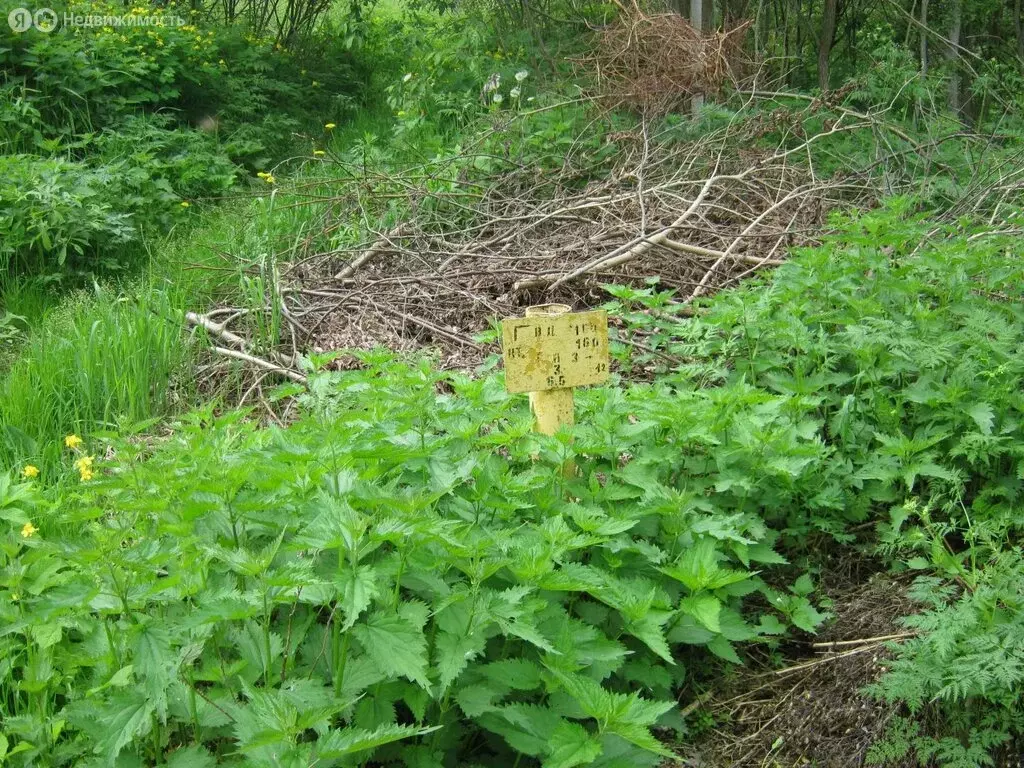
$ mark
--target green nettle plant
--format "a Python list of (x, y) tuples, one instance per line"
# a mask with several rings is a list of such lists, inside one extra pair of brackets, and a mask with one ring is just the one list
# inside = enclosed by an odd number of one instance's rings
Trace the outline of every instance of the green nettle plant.
[[(0, 479), (0, 754), (6, 765), (487, 766), (653, 766), (672, 756), (671, 743), (686, 731), (675, 702), (709, 665), (740, 662), (744, 643), (774, 643), (788, 631), (813, 631), (823, 620), (812, 579), (786, 563), (877, 525), (878, 540), (899, 567), (932, 568), (963, 582), (963, 591), (931, 590), (932, 609), (915, 620), (923, 639), (908, 646), (881, 693), (909, 703), (969, 701), (983, 732), (968, 734), (981, 751), (1015, 733), (1017, 672), (1007, 673), (997, 657), (1019, 624), (1012, 552), (1019, 533), (1021, 272), (996, 239), (970, 244), (958, 231), (915, 254), (924, 227), (898, 205), (846, 226), (840, 238), (803, 254), (767, 281), (717, 297), (688, 319), (674, 313), (664, 292), (618, 288), (615, 309), (648, 346), (681, 362), (650, 383), (618, 383), (580, 393), (574, 438), (535, 436), (524, 402), (505, 393), (499, 376), (468, 377), (383, 353), (360, 353), (361, 370), (312, 376), (308, 391), (293, 387), (302, 415), (286, 428), (260, 428), (242, 412), (199, 411), (161, 437), (97, 435), (64, 449), (66, 470), (15, 467)], [(985, 677), (958, 684), (941, 669), (983, 670)], [(622, 367), (648, 363), (630, 346), (617, 354)], [(568, 478), (561, 469), (570, 458), (579, 470)]]

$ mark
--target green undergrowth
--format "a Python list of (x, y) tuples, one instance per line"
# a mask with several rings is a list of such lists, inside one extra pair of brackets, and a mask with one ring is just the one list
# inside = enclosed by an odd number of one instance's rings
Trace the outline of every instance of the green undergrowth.
[[(287, 428), (260, 428), (242, 412), (196, 411), (159, 439), (132, 430), (88, 435), (36, 480), (16, 480), (20, 465), (0, 481), (0, 718), (0, 751), (10, 765), (188, 765), (620, 766), (657, 765), (688, 732), (675, 701), (687, 701), (720, 666), (742, 663), (749, 648), (817, 629), (828, 606), (815, 587), (820, 552), (851, 544), (883, 551), (896, 567), (946, 578), (928, 613), (955, 612), (958, 643), (904, 647), (901, 664), (932, 663), (938, 670), (910, 685), (900, 666), (880, 682), (884, 696), (981, 713), (967, 732), (947, 714), (947, 734), (964, 748), (984, 752), (1013, 737), (1019, 715), (1015, 671), (956, 686), (942, 684), (945, 666), (985, 649), (1020, 658), (1012, 591), (996, 577), (999, 563), (1020, 562), (1022, 271), (1010, 240), (950, 228), (925, 239), (932, 226), (901, 201), (860, 220), (838, 222), (840, 234), (755, 283), (707, 301), (692, 318), (674, 312), (665, 294), (619, 289), (615, 311), (677, 365), (648, 384), (619, 380), (579, 394), (574, 438), (534, 436), (524, 398), (506, 395), (499, 375), (465, 376), (384, 352), (360, 353), (361, 370), (316, 375), (308, 391), (280, 390), (299, 399), (301, 417)], [(616, 352), (625, 370), (640, 360)]]
[[(618, 288), (616, 309), (649, 334), (648, 345), (685, 362), (658, 380), (665, 393), (707, 386), (728, 404), (728, 431), (707, 433), (706, 390), (665, 399), (665, 417), (694, 425), (688, 448), (697, 452), (690, 471), (699, 472), (713, 452), (717, 492), (736, 487), (749, 495), (746, 504), (781, 534), (782, 549), (811, 552), (831, 541), (872, 548), (899, 570), (922, 572), (911, 593), (923, 612), (904, 621), (921, 635), (896, 647), (892, 671), (871, 688), (874, 696), (905, 704), (907, 716), (871, 754), (872, 762), (904, 761), (951, 766), (991, 764), (1020, 737), (1024, 720), (1018, 689), (1024, 680), (1021, 587), (1023, 573), (1020, 543), (1024, 486), (1024, 435), (1021, 424), (1024, 326), (1019, 245), (978, 225), (936, 226), (930, 216), (915, 214), (913, 201), (897, 199), (881, 210), (843, 223), (841, 232), (823, 247), (805, 253), (771, 277), (719, 296), (695, 319), (675, 319), (666, 293)], [(766, 472), (800, 477), (781, 495), (768, 495), (755, 479)], [(664, 359), (646, 355), (626, 363), (656, 365)]]
[(6, 336), (0, 323), (0, 465), (30, 464), (48, 468), (59, 462), (63, 437), (69, 433), (111, 430), (146, 419), (169, 416), (196, 407), (209, 392), (196, 391), (195, 368), (202, 345), (186, 332), (185, 311), (204, 312), (211, 303), (236, 300), (259, 275), (268, 251), (268, 239), (277, 237), (268, 230), (270, 201), (259, 199), (208, 209), (194, 226), (184, 226), (165, 238), (150, 240), (147, 264), (134, 276), (96, 282), (71, 293), (54, 290), (48, 281), (32, 278), (10, 283), (0, 295), (8, 319)]

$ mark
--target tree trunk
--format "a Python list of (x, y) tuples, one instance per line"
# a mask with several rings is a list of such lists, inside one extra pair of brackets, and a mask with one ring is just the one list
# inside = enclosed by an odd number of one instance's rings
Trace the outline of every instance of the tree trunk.
[(818, 76), (819, 86), (822, 92), (827, 91), (829, 86), (830, 55), (836, 27), (838, 0), (825, 0), (818, 49)]
[(1022, 13), (1021, 0), (1015, 0), (1014, 9), (1014, 23), (1016, 36), (1017, 50), (1017, 54), (1020, 59), (1024, 60), (1024, 24), (1022, 24)]
[[(690, 22), (693, 27), (698, 30), (703, 30), (703, 0), (690, 0)], [(704, 103), (704, 99), (703, 94), (693, 94), (691, 101), (692, 114), (696, 117)]]
[(962, 0), (952, 0), (950, 7), (950, 18), (946, 58), (949, 70), (949, 78), (947, 86), (947, 101), (949, 109), (956, 114), (960, 114), (961, 104), (960, 84), (961, 79), (958, 67), (960, 55), (959, 50), (962, 20)]
[(919, 31), (920, 37), (920, 65), (922, 77), (927, 77), (928, 71), (928, 39), (927, 35), (928, 13), (929, 0), (922, 0), (920, 12), (920, 21), (921, 27)]

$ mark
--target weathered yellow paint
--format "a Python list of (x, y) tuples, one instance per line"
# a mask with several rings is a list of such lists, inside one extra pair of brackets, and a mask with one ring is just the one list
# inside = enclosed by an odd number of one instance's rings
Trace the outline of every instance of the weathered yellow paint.
[[(608, 341), (607, 316), (604, 311), (572, 313), (567, 305), (548, 304), (527, 308), (525, 318), (511, 318), (503, 321), (503, 348), (508, 392), (528, 392), (537, 432), (551, 436), (561, 429), (574, 424), (573, 387), (604, 382), (608, 376)], [(570, 463), (564, 468), (567, 474), (574, 474), (574, 468)]]
[(549, 391), (603, 383), (608, 377), (609, 359), (607, 313), (602, 310), (577, 313), (571, 313), (566, 305), (551, 304), (528, 308), (524, 318), (510, 318), (502, 321), (503, 348), (507, 390), (512, 393)]

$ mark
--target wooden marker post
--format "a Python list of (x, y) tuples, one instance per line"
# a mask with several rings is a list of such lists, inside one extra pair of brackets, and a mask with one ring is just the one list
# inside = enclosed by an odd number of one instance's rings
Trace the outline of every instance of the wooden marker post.
[(525, 318), (509, 318), (502, 321), (502, 342), (507, 391), (514, 393), (528, 392), (537, 432), (553, 436), (561, 427), (574, 425), (573, 388), (602, 383), (609, 377), (609, 358), (607, 313), (602, 310), (577, 313), (570, 312), (570, 307), (560, 304), (547, 304), (527, 308)]

